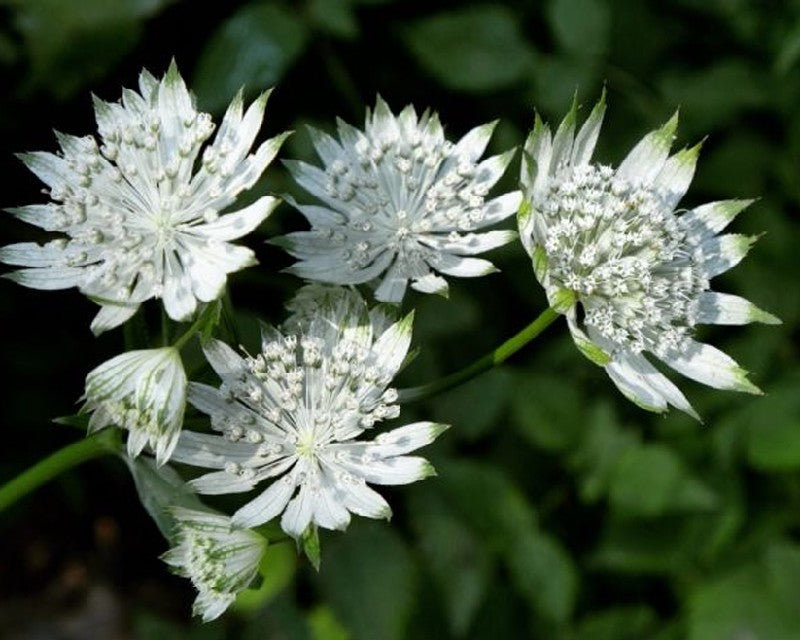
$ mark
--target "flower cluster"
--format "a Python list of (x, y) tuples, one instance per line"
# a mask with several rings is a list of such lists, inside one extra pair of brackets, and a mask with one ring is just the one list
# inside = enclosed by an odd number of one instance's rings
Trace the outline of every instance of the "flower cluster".
[(220, 616), (233, 602), (238, 592), (248, 587), (256, 576), (259, 564), (268, 542), (260, 535), (250, 530), (232, 528), (228, 517), (219, 514), (176, 507), (170, 511), (176, 522), (175, 536), (178, 543), (161, 557), (176, 573), (190, 579), (198, 592), (193, 608), (194, 613), (201, 616), (205, 623)]
[(212, 143), (204, 145), (215, 129), (209, 115), (196, 110), (194, 102), (174, 64), (160, 81), (144, 70), (139, 79), (139, 92), (125, 90), (120, 104), (94, 100), (100, 139), (58, 134), (62, 153), (34, 152), (19, 157), (49, 187), (50, 203), (10, 210), (28, 223), (65, 235), (42, 246), (35, 243), (21, 243), (0, 248), (0, 262), (26, 267), (8, 275), (20, 284), (39, 289), (59, 289), (75, 287), (102, 306), (91, 326), (96, 334), (124, 323), (146, 299), (162, 298), (167, 314), (177, 321), (192, 316), (198, 304), (218, 298), (230, 273), (255, 263), (252, 250), (229, 243), (256, 228), (279, 202), (269, 195), (238, 211), (219, 216), (242, 191), (252, 186), (275, 156), (286, 134), (270, 139), (248, 154), (261, 124), (268, 94), (264, 94), (243, 113), (241, 93), (233, 100)]
[(222, 380), (221, 388), (190, 382), (189, 402), (211, 417), (212, 428), (222, 435), (182, 432), (172, 460), (212, 470), (189, 483), (200, 494), (244, 493), (269, 480), (269, 486), (232, 516), (234, 526), (255, 527), (282, 514), (281, 526), (290, 536), (299, 537), (312, 525), (330, 529), (345, 529), (352, 513), (373, 518), (387, 518), (392, 514), (387, 502), (366, 483), (397, 485), (416, 481), (434, 473), (430, 464), (422, 458), (405, 455), (433, 441), (445, 426), (423, 421), (382, 433), (373, 441), (355, 439), (378, 423), (398, 416), (397, 391), (389, 386), (408, 353), (411, 335), (411, 314), (380, 332), (375, 331), (363, 300), (356, 292), (340, 289), (319, 303), (314, 319), (296, 319), (294, 333), (282, 333), (270, 327), (264, 329), (261, 350), (257, 355), (242, 357), (221, 341), (211, 339), (203, 345), (206, 358)]
[(565, 291), (574, 294), (582, 308), (580, 312), (572, 305), (565, 312), (574, 339), (583, 352), (602, 365), (623, 393), (642, 407), (662, 412), (669, 404), (697, 416), (683, 394), (642, 355), (648, 351), (680, 373), (712, 387), (757, 393), (758, 389), (747, 379), (744, 371), (725, 353), (691, 338), (695, 324), (742, 324), (755, 321), (778, 322), (774, 317), (739, 297), (710, 291), (709, 280), (736, 265), (745, 256), (754, 238), (735, 234), (717, 235), (750, 202), (733, 200), (710, 203), (680, 214), (675, 209), (692, 181), (700, 145), (669, 155), (678, 116), (643, 138), (616, 169), (591, 161), (606, 107), (602, 98), (579, 131), (575, 132), (575, 107), (564, 119), (554, 137), (539, 118), (525, 146), (522, 180), (526, 199), (519, 217), (521, 241), (533, 259), (535, 272), (555, 307)]
[(503, 230), (474, 233), (514, 214), (521, 200), (517, 191), (487, 200), (488, 193), (507, 167), (514, 151), (479, 161), (488, 143), (495, 122), (476, 127), (455, 144), (447, 141), (437, 115), (426, 112), (419, 118), (411, 105), (395, 117), (380, 97), (372, 114), (368, 113), (364, 132), (339, 121), (339, 140), (312, 128), (311, 138), (324, 165), (323, 169), (301, 162), (286, 163), (298, 183), (325, 205), (303, 205), (292, 202), (311, 223), (312, 230), (292, 233), (274, 240), (300, 261), (288, 270), (305, 279), (338, 284), (359, 284), (379, 280), (375, 293), (377, 300), (400, 303), (409, 285), (420, 292), (447, 294), (447, 281), (437, 273), (465, 277), (481, 276), (496, 270), (488, 260), (470, 257), (510, 242), (516, 234)]
[(154, 450), (158, 464), (164, 464), (170, 457), (177, 442), (182, 424), (186, 399), (187, 380), (179, 352), (174, 347), (130, 351), (110, 359), (93, 370), (86, 376), (84, 412), (92, 412), (88, 427), (89, 434), (112, 424), (128, 431), (127, 450), (130, 456), (135, 457), (148, 445)]

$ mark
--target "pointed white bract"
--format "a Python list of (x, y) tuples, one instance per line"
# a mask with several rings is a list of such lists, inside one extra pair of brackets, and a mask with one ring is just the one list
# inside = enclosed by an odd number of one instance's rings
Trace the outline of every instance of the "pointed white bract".
[[(617, 169), (591, 162), (606, 105), (602, 97), (577, 133), (575, 105), (554, 134), (538, 118), (525, 146), (521, 178), (526, 198), (519, 215), (520, 239), (532, 258), (534, 270), (553, 307), (565, 313), (576, 344), (586, 356), (605, 367), (610, 377), (627, 397), (648, 410), (665, 411), (669, 404), (697, 416), (683, 394), (645, 358), (647, 351), (682, 374), (715, 388), (759, 393), (736, 362), (712, 346), (694, 341), (692, 335), (695, 324), (776, 323), (777, 319), (742, 298), (710, 291), (709, 280), (739, 263), (755, 238), (733, 234), (717, 235), (750, 201), (716, 201), (679, 214), (675, 208), (690, 186), (700, 145), (669, 155), (678, 116), (643, 138)], [(559, 299), (576, 299), (582, 308), (558, 308)]]
[(324, 165), (323, 169), (301, 162), (286, 163), (298, 184), (322, 201), (323, 205), (303, 205), (292, 202), (310, 222), (312, 230), (289, 234), (274, 241), (299, 260), (289, 271), (308, 280), (340, 284), (376, 283), (376, 299), (399, 304), (409, 284), (417, 291), (447, 295), (448, 283), (440, 274), (467, 277), (481, 276), (496, 270), (490, 262), (473, 256), (514, 240), (514, 232), (502, 230), (474, 233), (514, 214), (522, 198), (517, 191), (486, 200), (490, 189), (502, 175), (514, 151), (480, 160), (496, 123), (489, 123), (472, 129), (456, 145), (446, 140), (437, 115), (426, 112), (419, 118), (411, 105), (395, 116), (379, 97), (374, 112), (367, 114), (364, 132), (339, 120), (339, 140), (312, 128), (312, 141)]
[(205, 494), (246, 492), (266, 482), (262, 492), (232, 515), (235, 526), (254, 527), (282, 514), (281, 526), (290, 536), (300, 537), (311, 524), (330, 529), (345, 529), (352, 513), (374, 518), (388, 518), (391, 512), (387, 502), (366, 484), (407, 484), (433, 474), (432, 466), (423, 458), (405, 455), (432, 441), (445, 427), (424, 421), (379, 434), (374, 440), (355, 440), (358, 436), (382, 420), (398, 417), (397, 391), (388, 386), (407, 355), (411, 336), (411, 315), (377, 332), (358, 292), (339, 288), (320, 296), (315, 317), (298, 315), (290, 323), (293, 333), (265, 327), (261, 351), (255, 356), (242, 357), (225, 344), (213, 339), (204, 344), (205, 355), (223, 382), (219, 389), (204, 384), (190, 383), (189, 402), (211, 416), (211, 426), (222, 436), (183, 431), (172, 460), (215, 470), (190, 481), (193, 489)]
[(274, 157), (287, 133), (270, 139), (249, 153), (262, 121), (268, 93), (264, 93), (245, 111), (240, 93), (233, 100), (212, 142), (205, 144), (215, 129), (209, 115), (198, 110), (174, 63), (160, 81), (145, 70), (140, 76), (139, 92), (125, 89), (121, 102), (109, 103), (94, 99), (100, 140), (57, 134), (62, 151), (21, 154), (21, 159), (48, 186), (51, 203), (9, 210), (27, 222), (64, 235), (44, 245), (21, 243), (0, 248), (0, 261), (25, 268), (7, 275), (22, 285), (40, 289), (77, 288), (102, 306), (91, 326), (96, 334), (124, 323), (146, 299), (161, 298), (170, 318), (180, 321), (190, 318), (200, 302), (212, 301), (220, 295), (228, 274), (255, 263), (252, 250), (229, 243), (255, 229), (277, 205), (277, 199), (267, 196), (238, 211), (220, 215), (242, 191), (251, 187)]
[(88, 428), (90, 433), (111, 425), (119, 427), (128, 431), (127, 448), (129, 456), (136, 457), (147, 444), (155, 452), (157, 463), (162, 464), (168, 460), (177, 442), (182, 425), (187, 393), (187, 380), (179, 352), (173, 347), (131, 351), (117, 356), (95, 368), (86, 376), (85, 391), (85, 404), (82, 411), (92, 412)]
[(248, 587), (256, 576), (259, 564), (268, 542), (260, 535), (248, 529), (232, 528), (230, 518), (219, 514), (176, 507), (170, 510), (177, 523), (175, 534), (178, 544), (163, 555), (162, 559), (173, 568), (176, 573), (190, 579), (198, 592), (193, 607), (193, 613), (201, 617), (206, 622), (216, 619), (233, 603), (238, 592)]

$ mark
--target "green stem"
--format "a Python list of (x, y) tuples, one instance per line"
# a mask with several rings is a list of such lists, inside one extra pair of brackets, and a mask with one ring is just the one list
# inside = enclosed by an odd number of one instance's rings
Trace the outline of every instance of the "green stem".
[(185, 333), (180, 336), (172, 345), (176, 350), (180, 351), (191, 338), (198, 332), (199, 328), (208, 322), (207, 314), (211, 312), (212, 305), (219, 304), (216, 302), (210, 302), (198, 315), (196, 319)]
[(0, 513), (18, 500), (63, 472), (91, 459), (115, 452), (118, 441), (118, 434), (112, 429), (107, 429), (76, 442), (69, 444), (40, 461), (0, 487)]
[(560, 314), (551, 308), (547, 308), (532, 322), (518, 333), (493, 350), (464, 368), (449, 375), (421, 386), (399, 390), (399, 402), (403, 403), (427, 398), (457, 386), (502, 363), (545, 330)]
[(162, 304), (161, 311), (161, 336), (162, 346), (165, 347), (169, 345), (169, 318)]

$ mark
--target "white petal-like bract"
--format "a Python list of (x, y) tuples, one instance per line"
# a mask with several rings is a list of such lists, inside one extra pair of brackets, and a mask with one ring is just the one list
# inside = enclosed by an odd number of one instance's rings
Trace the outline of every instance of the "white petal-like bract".
[(742, 324), (755, 321), (773, 323), (779, 320), (739, 297), (711, 292), (709, 280), (740, 262), (754, 239), (736, 234), (717, 235), (749, 202), (731, 200), (703, 205), (682, 214), (675, 209), (692, 181), (700, 145), (669, 155), (678, 117), (642, 138), (617, 169), (591, 162), (605, 111), (603, 96), (577, 134), (575, 104), (554, 134), (538, 118), (524, 148), (521, 178), (525, 199), (518, 217), (521, 242), (533, 259), (534, 270), (552, 304), (567, 291), (581, 307), (564, 310), (575, 342), (583, 353), (604, 367), (624, 395), (648, 410), (663, 411), (670, 405), (697, 416), (681, 392), (644, 357), (646, 351), (684, 375), (716, 388), (759, 393), (733, 359), (710, 346), (692, 340), (695, 324)]
[(169, 458), (177, 442), (183, 422), (187, 390), (187, 380), (179, 352), (173, 347), (131, 351), (117, 356), (95, 368), (86, 376), (85, 391), (85, 404), (82, 410), (93, 412), (88, 425), (90, 433), (111, 425), (126, 429), (128, 433), (127, 450), (132, 457), (137, 456), (147, 444), (152, 448), (159, 464), (165, 463)]
[(464, 258), (510, 242), (516, 235), (510, 231), (474, 232), (515, 214), (521, 200), (517, 191), (487, 201), (488, 193), (507, 167), (513, 152), (480, 160), (496, 123), (489, 123), (472, 129), (456, 145), (446, 140), (437, 115), (426, 112), (419, 117), (411, 105), (395, 116), (380, 97), (373, 112), (367, 114), (364, 132), (339, 121), (339, 140), (317, 130), (311, 130), (312, 140), (325, 168), (298, 162), (286, 163), (298, 184), (322, 201), (323, 205), (303, 205), (292, 202), (311, 224), (312, 230), (291, 233), (274, 241), (300, 260), (288, 270), (305, 279), (343, 285), (376, 282), (375, 298), (382, 301), (400, 303), (409, 284), (417, 291), (447, 295), (447, 282), (437, 272), (464, 277), (481, 276), (495, 270), (489, 262)]
[[(189, 482), (198, 492), (210, 494), (246, 492), (266, 481), (269, 485), (233, 515), (234, 526), (254, 527), (282, 515), (281, 528), (297, 539), (312, 525), (332, 529), (345, 529), (352, 513), (374, 518), (388, 518), (391, 512), (385, 500), (366, 484), (406, 484), (433, 474), (433, 468), (425, 459), (407, 454), (433, 441), (445, 426), (428, 422), (415, 423), (379, 434), (373, 441), (355, 439), (380, 421), (398, 417), (397, 391), (388, 386), (407, 355), (411, 336), (411, 314), (389, 326), (383, 313), (369, 314), (364, 301), (355, 290), (311, 285), (289, 306), (294, 312), (282, 331), (265, 326), (261, 350), (257, 355), (243, 357), (218, 339), (204, 343), (205, 356), (222, 380), (221, 388), (191, 382), (188, 401), (211, 417), (211, 426), (222, 436), (183, 431), (173, 454), (173, 460), (214, 470)], [(308, 314), (304, 308), (316, 299), (316, 314)]]
[(177, 523), (175, 534), (178, 543), (161, 557), (175, 572), (190, 579), (198, 592), (193, 608), (194, 614), (201, 616), (204, 622), (216, 619), (228, 608), (240, 591), (248, 587), (256, 576), (259, 564), (267, 545), (266, 538), (248, 529), (233, 528), (229, 517), (214, 513), (175, 507), (170, 510)]
[(263, 118), (268, 91), (244, 111), (241, 93), (234, 98), (212, 142), (206, 144), (215, 129), (209, 115), (198, 110), (174, 63), (160, 81), (144, 70), (140, 77), (139, 92), (125, 89), (121, 102), (110, 103), (94, 98), (100, 140), (57, 134), (62, 151), (20, 154), (22, 161), (47, 185), (52, 202), (9, 210), (28, 223), (65, 234), (45, 244), (21, 243), (0, 248), (0, 261), (25, 268), (8, 274), (9, 278), (29, 287), (48, 290), (75, 287), (102, 306), (91, 327), (96, 334), (122, 324), (148, 299), (160, 297), (169, 316), (179, 322), (191, 317), (199, 303), (214, 300), (221, 294), (228, 274), (256, 263), (252, 250), (229, 243), (255, 229), (277, 205), (277, 199), (267, 195), (241, 210), (220, 215), (242, 191), (252, 186), (275, 156), (286, 134), (264, 141), (253, 153), (249, 153)]

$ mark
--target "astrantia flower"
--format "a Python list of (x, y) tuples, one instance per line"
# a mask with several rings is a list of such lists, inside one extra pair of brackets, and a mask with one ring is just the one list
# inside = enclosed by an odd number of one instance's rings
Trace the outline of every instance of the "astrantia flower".
[(288, 270), (305, 279), (339, 284), (358, 284), (381, 279), (374, 296), (380, 301), (401, 302), (408, 284), (421, 292), (447, 294), (447, 281), (436, 273), (466, 277), (481, 276), (496, 270), (490, 262), (472, 256), (505, 244), (516, 236), (510, 231), (473, 232), (513, 215), (521, 201), (519, 191), (486, 201), (487, 195), (510, 161), (513, 151), (478, 162), (490, 138), (495, 122), (474, 128), (455, 145), (446, 140), (437, 115), (426, 112), (419, 118), (411, 105), (395, 117), (385, 102), (378, 98), (374, 114), (368, 112), (363, 132), (339, 120), (339, 140), (312, 128), (312, 140), (325, 169), (300, 162), (286, 163), (298, 184), (323, 202), (325, 206), (294, 204), (312, 224), (311, 231), (291, 233), (275, 241), (300, 261)]
[(174, 63), (160, 82), (145, 70), (140, 76), (139, 93), (125, 89), (120, 103), (94, 102), (101, 143), (91, 136), (81, 138), (59, 134), (61, 153), (35, 152), (21, 155), (21, 159), (48, 187), (52, 203), (11, 209), (12, 213), (31, 224), (66, 235), (46, 244), (22, 243), (0, 248), (0, 262), (27, 267), (7, 276), (32, 289), (62, 289), (74, 286), (102, 306), (91, 326), (96, 334), (124, 323), (147, 298), (162, 298), (167, 313), (175, 320), (187, 320), (200, 302), (215, 300), (224, 288), (227, 274), (256, 263), (252, 250), (228, 243), (256, 228), (278, 203), (274, 197), (263, 197), (237, 212), (219, 215), (242, 191), (252, 186), (278, 151), (285, 134), (264, 142), (253, 154), (247, 154), (261, 125), (268, 93), (263, 94), (243, 113), (242, 94), (235, 96), (212, 143), (202, 148), (215, 129), (209, 115), (198, 110)]
[(207, 358), (222, 380), (220, 389), (191, 382), (188, 400), (211, 417), (211, 426), (223, 436), (183, 431), (173, 456), (173, 460), (216, 470), (190, 481), (199, 493), (218, 494), (248, 491), (267, 480), (267, 489), (232, 515), (235, 526), (253, 527), (282, 514), (281, 527), (289, 534), (298, 538), (311, 524), (330, 529), (345, 529), (352, 513), (374, 518), (389, 517), (391, 511), (386, 501), (366, 484), (407, 484), (434, 473), (426, 460), (406, 454), (432, 441), (445, 427), (427, 422), (415, 423), (380, 434), (374, 441), (360, 441), (355, 438), (380, 421), (398, 416), (397, 392), (388, 386), (408, 352), (411, 330), (411, 314), (379, 334), (372, 329), (363, 300), (354, 292), (346, 291), (318, 307), (318, 317), (308, 323), (305, 331), (288, 335), (266, 328), (260, 354), (243, 358), (220, 341), (212, 340), (203, 346)]
[(219, 617), (233, 602), (238, 592), (248, 587), (256, 576), (259, 564), (267, 544), (264, 538), (251, 530), (232, 528), (229, 517), (213, 513), (176, 507), (170, 510), (177, 522), (176, 536), (179, 543), (163, 555), (162, 559), (174, 568), (175, 572), (190, 579), (199, 592), (193, 606), (193, 612), (207, 622)]
[(755, 238), (736, 234), (716, 235), (751, 202), (734, 200), (714, 202), (680, 213), (675, 209), (691, 182), (700, 145), (669, 155), (678, 116), (643, 138), (616, 169), (591, 162), (606, 106), (602, 98), (576, 136), (574, 106), (553, 137), (539, 118), (526, 144), (522, 178), (526, 200), (519, 218), (522, 243), (533, 259), (535, 272), (555, 309), (563, 299), (578, 299), (581, 309), (571, 304), (565, 312), (575, 342), (587, 356), (604, 366), (622, 393), (646, 409), (663, 412), (669, 404), (697, 416), (683, 394), (645, 358), (647, 351), (683, 375), (715, 388), (759, 393), (736, 362), (718, 349), (692, 339), (695, 324), (743, 324), (755, 321), (773, 323), (778, 320), (742, 298), (709, 290), (709, 280), (736, 265), (744, 257)]
[(147, 444), (155, 451), (157, 461), (160, 465), (168, 460), (177, 442), (182, 424), (186, 400), (187, 380), (179, 353), (174, 347), (131, 351), (117, 356), (95, 368), (86, 377), (84, 411), (93, 411), (88, 428), (90, 434), (111, 424), (129, 431), (127, 446), (128, 453), (135, 458)]

